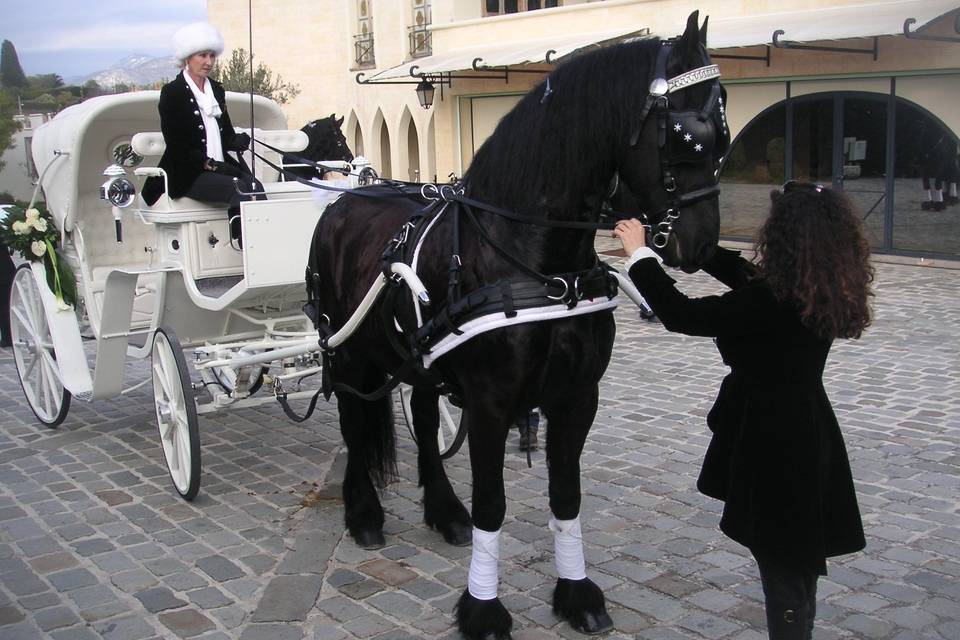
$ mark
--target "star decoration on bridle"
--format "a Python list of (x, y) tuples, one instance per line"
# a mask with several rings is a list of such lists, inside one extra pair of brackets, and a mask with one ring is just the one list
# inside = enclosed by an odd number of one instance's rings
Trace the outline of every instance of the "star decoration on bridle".
[(692, 139), (692, 135), (688, 133), (686, 134), (685, 134), (683, 138), (685, 142), (690, 142)]
[(676, 132), (680, 132), (682, 129), (682, 127), (680, 123), (675, 123), (674, 127), (674, 131)]

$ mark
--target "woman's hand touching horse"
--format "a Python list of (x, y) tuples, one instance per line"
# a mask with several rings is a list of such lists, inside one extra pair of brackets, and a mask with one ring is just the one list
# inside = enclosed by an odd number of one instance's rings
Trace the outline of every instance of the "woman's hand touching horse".
[(633, 218), (619, 221), (616, 225), (613, 236), (619, 238), (628, 257), (632, 255), (638, 249), (646, 246), (646, 230), (639, 220)]

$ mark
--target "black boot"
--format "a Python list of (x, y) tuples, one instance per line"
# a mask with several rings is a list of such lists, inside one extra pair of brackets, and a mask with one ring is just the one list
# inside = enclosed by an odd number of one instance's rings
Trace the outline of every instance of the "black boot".
[(519, 418), (516, 423), (520, 434), (519, 449), (522, 452), (538, 450), (538, 439), (539, 415), (537, 411), (531, 411), (530, 413)]

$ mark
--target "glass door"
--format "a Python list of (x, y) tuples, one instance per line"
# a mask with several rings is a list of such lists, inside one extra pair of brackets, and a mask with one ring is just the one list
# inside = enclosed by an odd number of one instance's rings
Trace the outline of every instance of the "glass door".
[(792, 133), (792, 164), (791, 179), (801, 180), (828, 185), (834, 183), (834, 97), (798, 100), (793, 104)]
[(846, 97), (836, 98), (841, 102), (840, 141), (835, 158), (834, 179), (835, 186), (842, 188), (855, 204), (864, 220), (864, 226), (872, 246), (881, 248), (884, 243), (884, 231), (887, 191), (887, 130), (888, 104), (884, 98)]

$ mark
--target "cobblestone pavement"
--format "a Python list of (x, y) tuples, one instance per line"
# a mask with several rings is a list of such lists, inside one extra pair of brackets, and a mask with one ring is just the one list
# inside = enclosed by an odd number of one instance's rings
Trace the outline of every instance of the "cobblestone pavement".
[[(343, 459), (334, 406), (326, 405), (305, 425), (293, 425), (274, 405), (201, 418), (203, 481), (199, 498), (188, 504), (175, 495), (161, 459), (149, 386), (108, 401), (74, 402), (66, 422), (54, 431), (36, 425), (22, 397), (9, 349), (0, 360), (0, 638), (109, 639), (181, 638), (222, 639), (456, 638), (451, 610), (465, 583), (470, 548), (451, 548), (422, 524), (415, 474), (415, 447), (398, 419), (400, 481), (385, 489), (387, 547), (376, 552), (360, 550), (343, 532), (339, 488)], [(884, 264), (878, 266), (875, 324), (861, 340), (837, 344), (826, 369), (826, 384), (846, 435), (868, 538), (867, 551), (829, 562), (829, 576), (821, 580), (816, 638), (958, 639), (960, 631), (960, 271)], [(605, 590), (616, 628), (606, 638), (760, 640), (765, 637), (759, 579), (748, 554), (717, 531), (720, 504), (698, 494), (693, 485), (708, 439), (704, 419), (724, 370), (710, 340), (669, 334), (625, 305), (620, 308), (616, 352), (602, 386), (600, 412), (583, 456), (583, 519), (589, 573)], [(514, 616), (516, 640), (580, 637), (553, 615), (549, 604), (554, 576), (543, 451), (536, 452), (529, 470), (512, 433), (507, 447), (507, 518), (501, 543), (501, 597)], [(470, 496), (467, 454), (461, 451), (446, 464), (457, 493), (466, 501)], [(683, 288), (696, 295), (720, 290), (700, 274), (679, 277)], [(128, 363), (128, 381), (146, 379), (145, 362)]]

